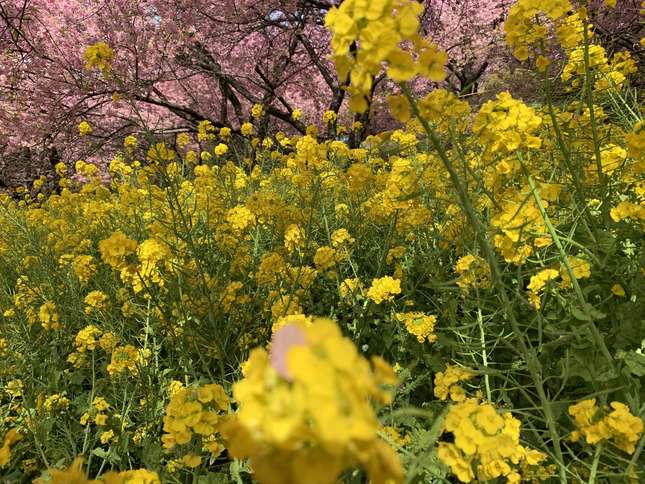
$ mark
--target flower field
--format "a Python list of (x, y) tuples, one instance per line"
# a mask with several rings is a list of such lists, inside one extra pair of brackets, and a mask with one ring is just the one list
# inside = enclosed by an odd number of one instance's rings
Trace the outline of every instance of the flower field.
[[(346, 124), (331, 110), (302, 134), (261, 129), (267, 107), (256, 103), (241, 127), (217, 127), (206, 119), (192, 132), (160, 136), (129, 134), (104, 168), (91, 162), (57, 163), (57, 189), (44, 191), (44, 177), (21, 189), (18, 197), (0, 196), (0, 482), (71, 483), (242, 483), (279, 484), (495, 482), (645, 483), (645, 387), (645, 259), (643, 253), (645, 218), (645, 122), (630, 80), (641, 73), (629, 52), (608, 53), (596, 40), (583, 8), (576, 9), (566, 0), (517, 0), (504, 26), (508, 47), (541, 78), (543, 102), (528, 104), (504, 91), (477, 107), (443, 87), (419, 95), (412, 85), (417, 77), (438, 83), (446, 77), (447, 53), (418, 33), (421, 6), (418, 2), (345, 0), (326, 15), (336, 71), (351, 80), (349, 108), (357, 114), (367, 110), (374, 79), (382, 70), (397, 87), (384, 104), (401, 126), (351, 143), (362, 123)], [(104, 42), (85, 48), (86, 69), (109, 77), (114, 51)], [(79, 138), (92, 135), (91, 122), (78, 125)], [(567, 96), (554, 96), (557, 82)]]

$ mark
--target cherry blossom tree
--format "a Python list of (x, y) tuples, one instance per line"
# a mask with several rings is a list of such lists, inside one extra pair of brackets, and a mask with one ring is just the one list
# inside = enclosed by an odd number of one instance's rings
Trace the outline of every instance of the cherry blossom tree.
[[(269, 128), (304, 133), (307, 123), (320, 123), (323, 111), (334, 110), (345, 123), (360, 119), (364, 126), (358, 137), (380, 128), (374, 110), (354, 120), (348, 112), (343, 79), (339, 79), (329, 59), (329, 34), (324, 25), (325, 14), (343, 0), (0, 0), (0, 153), (28, 149), (51, 156), (52, 160), (86, 157), (119, 143), (130, 132), (173, 133), (195, 130), (199, 121), (208, 120), (216, 127), (228, 125), (236, 129), (249, 118), (252, 104), (263, 104), (265, 117), (255, 122), (262, 136)], [(463, 95), (476, 92), (480, 79), (511, 60), (502, 40), (501, 26), (512, 0), (424, 0), (422, 30), (449, 53), (448, 87)], [(86, 67), (85, 48), (103, 41), (114, 53), (109, 72)], [(374, 82), (376, 97), (392, 88), (381, 75)], [(78, 123), (85, 119), (92, 127), (92, 132), (79, 142)], [(297, 107), (306, 113), (301, 120), (292, 114)], [(423, 91), (434, 86), (425, 84), (416, 87)]]
[(449, 55), (448, 69), (449, 74), (447, 81), (452, 90), (461, 94), (476, 93), (478, 81), (487, 73), (496, 70), (510, 59), (508, 51), (504, 44), (502, 26), (513, 0), (491, 0), (483, 2), (472, 0), (434, 0), (429, 3), (422, 19), (424, 33), (432, 37)]
[[(170, 131), (193, 129), (200, 120), (210, 120), (215, 126), (228, 125), (238, 126), (247, 118), (250, 104), (263, 103), (267, 115), (297, 131), (304, 131), (305, 125), (291, 116), (294, 106), (312, 108), (313, 112), (340, 108), (345, 95), (326, 57), (327, 34), (323, 25), (325, 10), (312, 2), (283, 2), (178, 0), (147, 1), (109, 0), (105, 1), (3, 0), (0, 4), (0, 91), (1, 95), (0, 130), (3, 145), (16, 147), (71, 142), (75, 135), (75, 126), (81, 118), (98, 128), (90, 134), (93, 139), (107, 142), (133, 130), (143, 128)], [(85, 47), (99, 41), (106, 42), (115, 53), (109, 75), (86, 70), (83, 55)]]

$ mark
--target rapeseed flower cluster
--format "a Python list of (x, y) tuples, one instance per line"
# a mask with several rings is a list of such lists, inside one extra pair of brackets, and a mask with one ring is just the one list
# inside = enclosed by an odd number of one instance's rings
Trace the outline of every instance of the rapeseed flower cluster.
[(79, 125), (79, 133), (81, 136), (85, 136), (91, 134), (93, 130), (92, 129), (91, 125), (86, 121), (82, 121)]
[(633, 219), (643, 221), (645, 221), (645, 206), (642, 202), (638, 204), (627, 201), (622, 201), (612, 208), (610, 212), (611, 218), (616, 222), (626, 219)]
[[(420, 15), (423, 9), (422, 5), (417, 2), (406, 0), (378, 0), (367, 2), (363, 0), (349, 0), (330, 10), (326, 18), (326, 25), (332, 32), (331, 46), (335, 65), (341, 79), (349, 78), (350, 106), (353, 111), (362, 112), (367, 109), (374, 76), (380, 72), (383, 61), (388, 63), (388, 76), (398, 82), (408, 81), (419, 75), (426, 77), (434, 81), (442, 81), (446, 75), (444, 67), (447, 61), (447, 54), (439, 49), (435, 44), (421, 37), (418, 33)], [(400, 44), (405, 41), (410, 41), (414, 47), (413, 52), (401, 48)], [(355, 52), (350, 51), (350, 45), (357, 40), (358, 48)]]
[(434, 330), (436, 322), (436, 316), (430, 315), (420, 312), (409, 312), (405, 313), (395, 313), (395, 319), (404, 324), (409, 333), (415, 336), (420, 343), (427, 342), (432, 343), (436, 341), (437, 337), (434, 333)]
[(114, 53), (110, 46), (105, 42), (100, 41), (86, 48), (83, 54), (83, 56), (86, 62), (85, 69), (90, 70), (97, 68), (105, 77), (111, 70), (111, 65), (114, 57)]
[(39, 320), (43, 328), (47, 330), (54, 329), (60, 329), (61, 325), (59, 320), (59, 316), (56, 305), (53, 301), (48, 301), (40, 306), (38, 314)]
[[(569, 54), (567, 63), (564, 68), (560, 78), (564, 81), (570, 83), (572, 88), (580, 88), (586, 75), (586, 69), (590, 68), (595, 80), (593, 86), (596, 92), (602, 93), (612, 89), (620, 90), (626, 81), (628, 76), (637, 72), (636, 64), (628, 52), (618, 52), (610, 60), (604, 48), (597, 44), (590, 44), (585, 52), (584, 45), (573, 48)], [(588, 68), (584, 63), (587, 56)]]
[(522, 479), (519, 466), (531, 467), (538, 466), (547, 459), (547, 455), (539, 451), (526, 448), (520, 444), (521, 423), (509, 413), (499, 414), (493, 405), (486, 403), (479, 403), (474, 399), (467, 399), (452, 406), (448, 412), (444, 425), (444, 432), (451, 432), (455, 443), (439, 442), (438, 457), (449, 466), (460, 482), (487, 481), (504, 477), (508, 483), (519, 483)]
[(385, 301), (390, 301), (397, 295), (401, 293), (401, 286), (400, 281), (389, 276), (385, 276), (385, 277), (374, 279), (371, 286), (367, 291), (367, 297), (377, 304), (380, 304)]
[(54, 394), (46, 397), (43, 402), (42, 406), (47, 412), (51, 412), (61, 410), (65, 410), (69, 407), (70, 401), (66, 396), (58, 394)]
[(109, 238), (105, 239), (100, 242), (98, 247), (103, 261), (115, 269), (121, 269), (125, 267), (126, 263), (126, 257), (134, 253), (137, 248), (137, 242), (127, 237), (120, 231), (116, 231), (111, 234)]
[(468, 254), (459, 258), (456, 262), (455, 267), (455, 271), (459, 276), (456, 283), (460, 288), (466, 292), (471, 288), (480, 288), (484, 289), (490, 287), (490, 268), (485, 260), (478, 256), (472, 254)]
[(58, 484), (161, 484), (161, 481), (157, 473), (146, 469), (139, 469), (119, 472), (111, 471), (104, 474), (99, 479), (90, 479), (87, 474), (83, 469), (84, 460), (78, 456), (69, 467), (61, 470), (50, 468), (48, 470), (48, 479), (44, 478), (35, 479), (34, 484), (41, 484), (49, 483)]
[(557, 278), (560, 276), (560, 272), (554, 269), (543, 269), (538, 273), (530, 277), (530, 281), (527, 287), (529, 300), (536, 309), (540, 309), (541, 303), (540, 296), (548, 282)]
[(449, 365), (443, 372), (437, 372), (434, 379), (434, 395), (441, 400), (447, 400), (449, 396), (451, 400), (457, 402), (463, 401), (466, 397), (465, 391), (459, 383), (465, 381), (471, 380), (475, 375), (471, 369), (453, 365)]
[(87, 284), (95, 273), (96, 271), (96, 265), (93, 256), (89, 255), (75, 255), (71, 260), (70, 264), (74, 273), (82, 284)]
[(543, 16), (552, 21), (557, 21), (573, 9), (569, 0), (548, 0), (544, 1), (532, 0), (519, 0), (511, 6), (504, 28), (506, 35), (506, 42), (514, 51), (515, 58), (522, 60), (527, 60), (532, 49), (542, 54), (542, 46), (547, 41), (548, 30), (544, 22)]
[(214, 456), (218, 455), (223, 448), (216, 437), (222, 424), (225, 420), (223, 413), (228, 410), (229, 399), (225, 391), (219, 384), (207, 384), (203, 386), (180, 388), (172, 392), (172, 397), (167, 407), (163, 422), (164, 435), (162, 437), (163, 446), (167, 449), (173, 449), (178, 446), (185, 448), (191, 443), (196, 444), (196, 454), (187, 454), (182, 457), (184, 464), (190, 467), (197, 467), (201, 462), (199, 455), (202, 447)]
[[(491, 219), (491, 226), (499, 232), (493, 236), (493, 244), (507, 262), (519, 265), (524, 263), (528, 257), (532, 255), (536, 249), (550, 245), (552, 242), (543, 218), (534, 199), (527, 199), (527, 193), (520, 191), (512, 194), (509, 199), (504, 201), (499, 210)], [(548, 204), (547, 200), (543, 200), (544, 205)]]
[(331, 321), (316, 318), (310, 325), (292, 324), (283, 327), (274, 335), (270, 354), (260, 347), (252, 351), (248, 361), (243, 366), (244, 378), (233, 386), (233, 394), (240, 407), (234, 419), (222, 427), (230, 453), (239, 458), (249, 457), (257, 478), (260, 483), (309, 482), (334, 483), (343, 470), (357, 466), (365, 468), (372, 482), (401, 482), (402, 470), (395, 452), (378, 437), (378, 422), (369, 399), (388, 404), (392, 397), (380, 386), (396, 382), (394, 372), (384, 361), (377, 359), (371, 364), (360, 356), (352, 343), (341, 335), (339, 328)]
[(111, 360), (106, 369), (109, 375), (114, 376), (121, 374), (125, 374), (138, 375), (141, 367), (146, 365), (151, 353), (150, 349), (138, 349), (132, 345), (128, 344), (124, 346), (116, 346), (113, 350), (111, 356)]
[[(587, 480), (588, 449), (562, 442), (567, 420), (555, 410), (581, 391), (623, 394), (636, 403), (641, 360), (642, 269), (639, 263), (644, 215), (643, 124), (635, 106), (616, 115), (635, 62), (622, 52), (611, 56), (589, 43), (592, 71), (584, 66), (585, 12), (568, 10), (568, 2), (519, 1), (509, 20), (520, 55), (523, 46), (549, 83), (557, 66), (569, 75), (565, 86), (590, 87), (591, 105), (586, 96), (556, 105), (528, 105), (504, 91), (478, 108), (447, 90), (438, 88), (416, 99), (414, 78), (443, 79), (445, 55), (416, 33), (420, 2), (355, 0), (331, 9), (336, 62), (351, 83), (352, 109), (365, 109), (376, 69), (398, 85), (387, 101), (400, 126), (359, 140), (359, 132), (370, 127), (331, 111), (301, 135), (275, 131), (268, 121), (273, 105), (255, 106), (237, 129), (203, 121), (178, 135), (127, 135), (110, 160), (56, 163), (57, 191), (49, 194), (45, 177), (0, 200), (0, 419), (2, 471), (25, 481), (42, 475), (91, 482), (83, 466), (43, 470), (80, 453), (91, 458), (88, 473), (110, 465), (116, 472), (94, 476), (139, 482), (212, 478), (289, 482), (335, 482), (344, 471), (365, 472), (373, 482), (401, 480), (405, 466), (411, 480), (437, 479), (535, 481), (553, 476), (553, 469), (529, 443), (554, 456), (560, 479)], [(598, 474), (622, 477), (632, 471), (609, 444), (629, 451), (636, 441), (637, 419), (616, 401), (578, 426), (579, 440), (600, 441)], [(551, 22), (566, 59), (549, 55), (542, 44)], [(436, 448), (443, 408), (449, 414), (449, 437)], [(391, 368), (377, 354), (392, 362), (402, 384), (392, 396), (381, 387), (396, 382)], [(106, 53), (93, 57), (93, 69), (109, 71)], [(519, 445), (519, 417), (534, 428)], [(322, 314), (339, 320), (337, 325), (306, 314)], [(467, 400), (486, 391), (488, 404)], [(151, 470), (127, 470), (144, 462)], [(501, 399), (508, 413), (494, 407)], [(306, 117), (296, 108), (293, 119)]]
[(491, 153), (515, 151), (521, 146), (532, 148), (538, 148), (542, 145), (540, 138), (532, 134), (541, 126), (541, 120), (534, 110), (520, 101), (514, 99), (509, 92), (498, 93), (495, 101), (487, 101), (478, 112), (473, 123), (473, 130), (480, 138), (482, 145), (488, 149)]
[(94, 325), (89, 325), (79, 330), (74, 340), (76, 350), (68, 355), (67, 361), (78, 368), (87, 365), (89, 361), (88, 352), (92, 352), (99, 347), (108, 354), (115, 348), (117, 343), (116, 336), (111, 332), (106, 332)]
[(583, 438), (589, 444), (598, 444), (603, 441), (609, 440), (620, 449), (629, 454), (633, 454), (644, 428), (643, 419), (632, 414), (628, 406), (620, 402), (614, 401), (610, 403), (611, 410), (598, 408), (595, 398), (581, 401), (569, 407), (569, 414), (573, 417), (577, 429), (571, 433), (570, 439), (575, 442)]
[(2, 445), (0, 448), (0, 468), (6, 467), (9, 464), (11, 456), (11, 447), (22, 439), (22, 436), (17, 429), (13, 428), (6, 432), (3, 438)]

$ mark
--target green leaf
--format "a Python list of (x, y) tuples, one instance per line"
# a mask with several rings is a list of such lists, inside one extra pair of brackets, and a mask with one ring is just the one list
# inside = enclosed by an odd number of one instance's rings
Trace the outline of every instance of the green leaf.
[(251, 471), (247, 461), (243, 461), (235, 459), (230, 465), (230, 473), (232, 478), (236, 484), (243, 484), (243, 480), (241, 474), (242, 472), (251, 474)]
[(607, 314), (604, 313), (598, 310), (594, 307), (592, 305), (588, 305), (587, 309), (589, 313), (594, 320), (601, 320), (607, 317)]
[(96, 456), (102, 459), (106, 460), (109, 456), (109, 452), (101, 448), (94, 448), (91, 453)]
[(580, 308), (575, 306), (571, 306), (570, 310), (573, 317), (579, 321), (583, 321), (592, 322), (592, 321), (604, 319), (607, 315), (598, 310), (591, 305), (587, 303), (584, 308)]
[(569, 376), (578, 376), (589, 382), (607, 382), (613, 380), (618, 376), (616, 372), (604, 358), (599, 358), (599, 356), (591, 347), (579, 348), (571, 351), (571, 359), (569, 365)]
[(610, 232), (605, 230), (601, 230), (596, 233), (597, 239), (597, 246), (603, 253), (607, 254), (611, 254), (615, 252), (616, 244), (616, 237)]
[(630, 351), (624, 355), (624, 360), (626, 365), (629, 369), (633, 375), (640, 377), (645, 376), (645, 355), (638, 353), (634, 351)]
[(575, 306), (571, 306), (570, 311), (572, 316), (576, 319), (580, 321), (590, 321), (592, 320), (590, 316), (584, 311)]
[(208, 474), (197, 477), (196, 484), (226, 484), (230, 482), (227, 474), (223, 473), (213, 473), (209, 472)]

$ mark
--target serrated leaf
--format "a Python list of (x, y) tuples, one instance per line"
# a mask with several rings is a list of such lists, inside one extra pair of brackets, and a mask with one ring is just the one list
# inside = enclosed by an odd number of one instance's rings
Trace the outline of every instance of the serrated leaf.
[(616, 237), (608, 231), (602, 230), (597, 233), (597, 245), (600, 250), (606, 254), (610, 254), (615, 252), (616, 242)]
[(590, 305), (588, 305), (587, 310), (591, 317), (595, 320), (599, 320), (603, 319), (607, 317), (607, 314), (604, 313), (598, 310), (594, 307)]
[(576, 306), (571, 306), (570, 310), (573, 317), (580, 321), (586, 321), (591, 322), (591, 321), (604, 319), (607, 315), (598, 310), (588, 303), (585, 308), (580, 308)]
[(229, 467), (230, 473), (234, 481), (238, 484), (243, 484), (243, 480), (241, 474), (242, 472), (247, 473), (251, 473), (250, 468), (247, 462), (235, 459), (231, 463)]
[(91, 453), (96, 456), (102, 459), (107, 459), (109, 455), (109, 452), (101, 448), (94, 448)]
[(630, 352), (625, 354), (624, 359), (626, 365), (629, 369), (633, 375), (640, 377), (645, 376), (645, 355), (632, 351)]
[(588, 314), (584, 311), (575, 306), (571, 306), (570, 311), (572, 316), (576, 319), (580, 321), (591, 321), (591, 319)]

